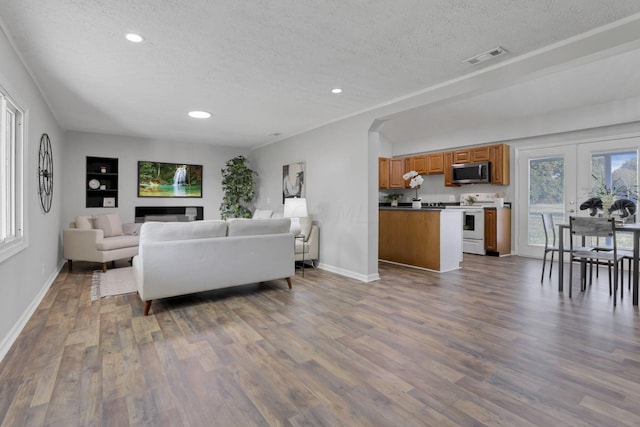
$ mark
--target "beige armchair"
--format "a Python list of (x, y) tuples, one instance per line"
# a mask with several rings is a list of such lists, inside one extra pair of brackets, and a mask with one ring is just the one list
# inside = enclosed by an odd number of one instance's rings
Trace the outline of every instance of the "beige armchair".
[(101, 263), (103, 272), (107, 270), (107, 262), (127, 258), (131, 258), (138, 254), (139, 239), (137, 233), (140, 224), (120, 224), (120, 220), (117, 214), (105, 214), (92, 216), (79, 216), (71, 223), (69, 227), (63, 230), (63, 257), (68, 260), (68, 268), (71, 272), (73, 261), (85, 261)]
[(295, 239), (295, 261), (311, 262), (311, 266), (315, 267), (319, 254), (319, 227), (313, 224), (311, 215), (310, 216), (300, 218), (301, 233), (304, 237), (300, 239)]

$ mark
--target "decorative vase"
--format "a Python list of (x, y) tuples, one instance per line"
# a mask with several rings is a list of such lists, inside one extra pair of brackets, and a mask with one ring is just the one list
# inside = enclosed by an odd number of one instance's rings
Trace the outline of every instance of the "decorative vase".
[(412, 208), (415, 209), (421, 209), (422, 207), (421, 199), (417, 199), (412, 201)]
[(396, 199), (392, 200), (391, 201), (391, 207), (397, 207), (398, 205), (398, 200)]

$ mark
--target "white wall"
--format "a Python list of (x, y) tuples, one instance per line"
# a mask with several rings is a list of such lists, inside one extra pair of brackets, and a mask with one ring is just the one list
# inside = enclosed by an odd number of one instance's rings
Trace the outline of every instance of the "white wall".
[(254, 150), (252, 157), (260, 175), (260, 196), (257, 207), (282, 210), (282, 166), (293, 162), (306, 161), (306, 190), (309, 212), (320, 225), (320, 250), (319, 263), (322, 268), (367, 281), (377, 279), (377, 262), (372, 264), (368, 258), (372, 250), (377, 260), (377, 246), (369, 247), (369, 208), (377, 209), (377, 198), (375, 194), (370, 207), (369, 189), (377, 187), (377, 169), (376, 174), (376, 186), (372, 188), (369, 175), (369, 152), (368, 129), (373, 120), (370, 116), (364, 115), (327, 125), (298, 136)]
[[(62, 187), (59, 172), (63, 170), (62, 151), (65, 135), (56, 123), (52, 114), (33, 81), (13, 49), (4, 32), (0, 28), (0, 84), (21, 107), (26, 109), (25, 144), (25, 189), (24, 202), (26, 211), (25, 230), (29, 246), (24, 250), (0, 263), (0, 359), (2, 358), (56, 276), (61, 260), (60, 229), (60, 219), (62, 203)], [(42, 211), (39, 202), (37, 173), (39, 142), (43, 133), (47, 133), (51, 139), (54, 164), (54, 190), (51, 211), (45, 215)]]
[[(78, 215), (117, 212), (123, 222), (134, 222), (135, 206), (204, 206), (204, 219), (220, 219), (219, 208), (222, 201), (221, 172), (227, 160), (239, 155), (249, 156), (250, 152), (244, 149), (211, 146), (206, 144), (191, 144), (109, 135), (78, 132), (68, 132), (64, 149), (65, 169), (59, 174), (65, 188), (64, 195), (63, 222), (65, 226)], [(203, 198), (138, 198), (137, 193), (137, 161), (148, 161), (171, 162), (203, 165)], [(118, 208), (85, 208), (86, 170), (86, 156), (119, 158)]]

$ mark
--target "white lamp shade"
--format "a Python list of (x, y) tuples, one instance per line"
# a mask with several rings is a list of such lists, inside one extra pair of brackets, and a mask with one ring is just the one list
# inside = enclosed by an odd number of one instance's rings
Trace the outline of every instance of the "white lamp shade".
[(306, 198), (285, 198), (284, 210), (283, 217), (293, 218), (308, 217)]

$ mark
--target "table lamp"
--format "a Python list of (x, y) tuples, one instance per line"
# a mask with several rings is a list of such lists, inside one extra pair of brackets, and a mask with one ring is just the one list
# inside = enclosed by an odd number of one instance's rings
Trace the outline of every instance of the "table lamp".
[(291, 220), (291, 225), (290, 232), (297, 236), (301, 232), (300, 217), (308, 217), (306, 198), (286, 198), (285, 200), (283, 217), (290, 218)]

